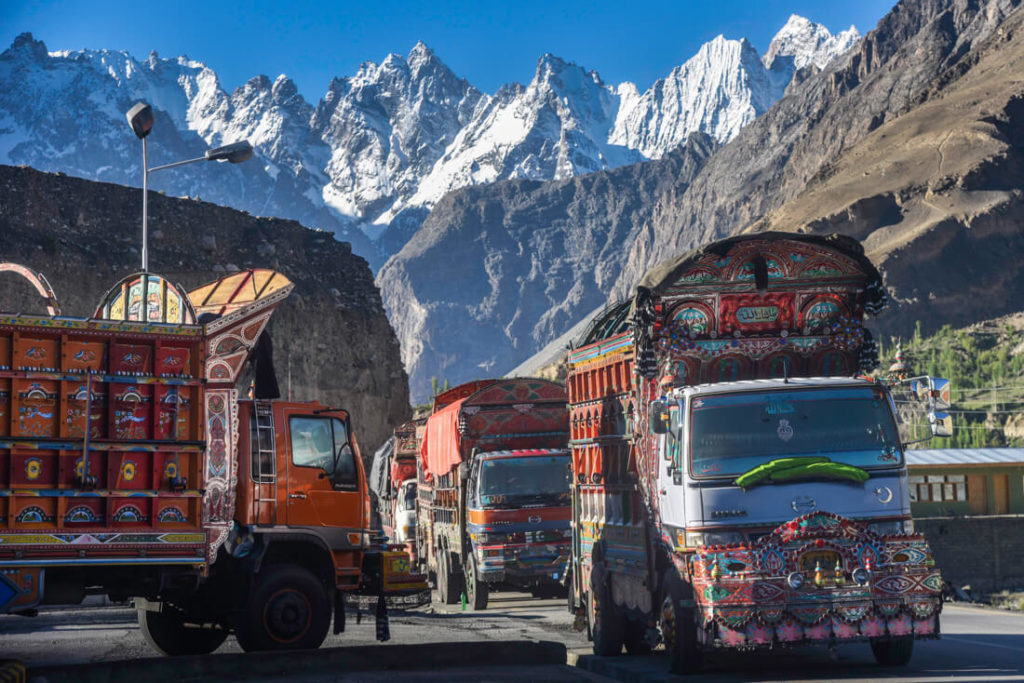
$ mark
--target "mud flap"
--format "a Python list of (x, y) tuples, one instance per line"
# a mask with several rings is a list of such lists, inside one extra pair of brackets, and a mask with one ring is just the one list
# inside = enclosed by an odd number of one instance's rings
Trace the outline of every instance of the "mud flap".
[(344, 593), (336, 589), (334, 600), (334, 616), (333, 633), (337, 635), (345, 631), (346, 623), (346, 619), (344, 599)]
[(390, 640), (389, 619), (386, 606), (386, 601), (382, 592), (378, 598), (375, 616), (376, 638), (378, 641), (383, 642)]

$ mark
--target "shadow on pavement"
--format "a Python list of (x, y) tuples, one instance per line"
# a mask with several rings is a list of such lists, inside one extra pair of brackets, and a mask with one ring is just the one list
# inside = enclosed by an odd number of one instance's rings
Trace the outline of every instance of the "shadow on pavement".
[(510, 642), (476, 641), (406, 645), (395, 647), (383, 645), (324, 648), (316, 650), (153, 658), (59, 667), (32, 667), (28, 676), (45, 678), (48, 682), (107, 683), (189, 679), (237, 680), (291, 678), (336, 672), (429, 671), (448, 668), (565, 665), (566, 649), (563, 644), (552, 642)]

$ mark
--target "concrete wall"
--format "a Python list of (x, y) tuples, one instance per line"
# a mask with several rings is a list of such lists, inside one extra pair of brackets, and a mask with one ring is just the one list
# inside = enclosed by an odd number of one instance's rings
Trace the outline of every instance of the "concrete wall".
[(970, 586), (972, 594), (987, 593), (1007, 589), (1024, 589), (1024, 515), (957, 517), (936, 517), (915, 519), (916, 530), (924, 533), (931, 546), (936, 564), (945, 580), (957, 587)]

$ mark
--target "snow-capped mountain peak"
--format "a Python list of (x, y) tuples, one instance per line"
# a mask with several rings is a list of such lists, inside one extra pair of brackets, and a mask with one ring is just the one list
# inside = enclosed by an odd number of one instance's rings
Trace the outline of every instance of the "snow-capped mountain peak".
[(832, 59), (843, 53), (860, 39), (860, 34), (854, 26), (833, 36), (826, 27), (794, 14), (776, 34), (762, 60), (766, 68), (775, 70), (777, 60), (790, 57), (793, 69), (800, 69), (811, 64), (820, 69), (825, 67)]
[(780, 98), (797, 70), (811, 64), (820, 68), (859, 38), (854, 27), (833, 37), (826, 28), (794, 15), (774, 38), (763, 60), (748, 40), (717, 36), (644, 92), (628, 81), (613, 87), (604, 83), (598, 73), (548, 52), (540, 57), (529, 84), (509, 84), (488, 96), (457, 75), (421, 40), (404, 56), (390, 53), (379, 63), (364, 61), (354, 75), (333, 79), (315, 107), (305, 100), (290, 77), (258, 75), (227, 94), (210, 68), (185, 56), (167, 60), (152, 52), (141, 61), (124, 52), (101, 50), (51, 52), (30, 34), (20, 35), (0, 57), (0, 163), (23, 164), (116, 182), (137, 183), (137, 152), (134, 139), (126, 135), (123, 113), (134, 101), (145, 100), (170, 120), (176, 131), (163, 128), (151, 151), (160, 161), (193, 156), (205, 146), (249, 139), (259, 162), (231, 171), (235, 184), (205, 180), (215, 171), (171, 171), (159, 178), (167, 191), (224, 201), (257, 213), (291, 217), (345, 234), (355, 224), (379, 241), (377, 248), (362, 240), (362, 252), (376, 263), (401, 247), (440, 198), (452, 189), (509, 178), (559, 179), (663, 156), (699, 130), (725, 143)]

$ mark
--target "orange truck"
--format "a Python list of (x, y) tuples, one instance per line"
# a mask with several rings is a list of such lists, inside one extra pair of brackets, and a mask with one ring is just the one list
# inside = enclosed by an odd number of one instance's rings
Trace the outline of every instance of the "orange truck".
[(462, 596), (474, 610), (486, 609), (491, 588), (501, 585), (532, 591), (537, 597), (562, 594), (571, 542), (570, 459), (566, 447), (568, 419), (564, 386), (542, 379), (510, 378), (469, 382), (437, 395), (421, 441), (421, 457), (418, 467), (416, 554), (421, 567), (435, 577), (440, 601), (455, 605)]
[[(155, 274), (132, 274), (110, 289), (91, 318), (62, 317), (51, 288), (40, 274), (13, 264), (1, 264), (0, 270), (25, 275), (47, 301), (49, 315), (0, 314), (0, 613), (34, 615), (39, 604), (79, 604), (87, 594), (103, 594), (120, 601), (134, 598), (142, 633), (156, 649), (168, 655), (209, 653), (234, 632), (244, 650), (316, 648), (324, 641), (333, 617), (335, 634), (344, 630), (346, 595), (377, 602), (378, 638), (387, 639), (386, 598), (425, 590), (423, 578), (411, 573), (408, 554), (382, 546), (371, 531), (368, 487), (350, 416), (345, 410), (323, 405), (263, 399), (240, 400), (236, 383), (250, 357), (263, 358), (261, 337), (270, 316), (294, 287), (284, 275), (268, 270), (246, 270), (188, 292)], [(256, 364), (256, 397), (270, 393), (260, 388), (268, 366)]]

